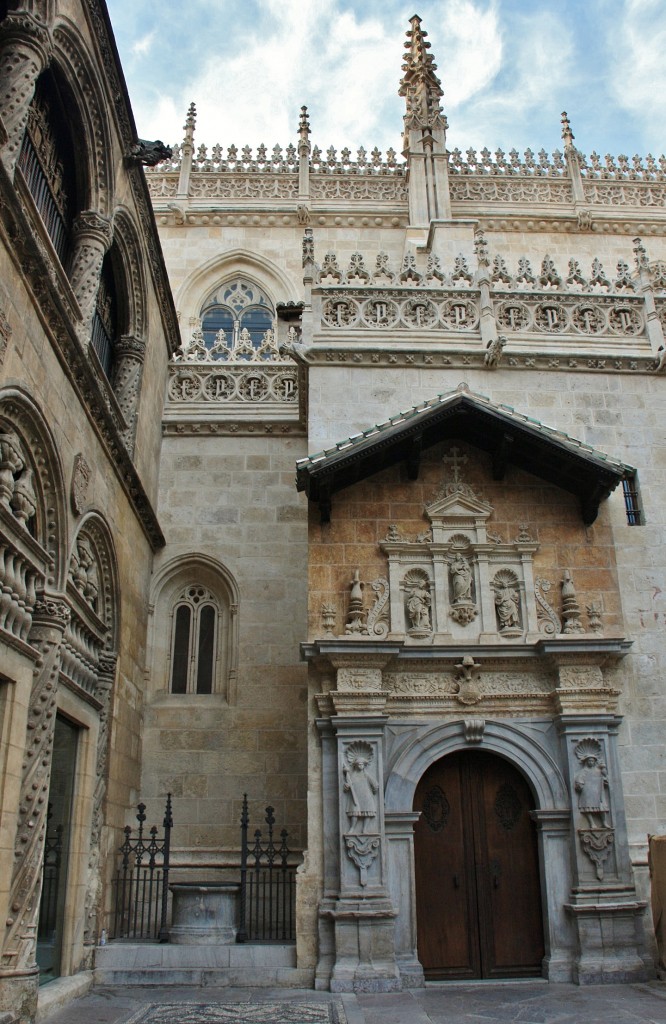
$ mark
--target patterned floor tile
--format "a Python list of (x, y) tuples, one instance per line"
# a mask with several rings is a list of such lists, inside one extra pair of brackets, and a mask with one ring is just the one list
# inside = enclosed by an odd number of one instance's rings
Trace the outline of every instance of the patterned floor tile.
[(152, 1004), (144, 1006), (127, 1020), (125, 1024), (348, 1024), (342, 1004), (336, 1001), (328, 1004), (300, 1002), (203, 1004), (196, 1003)]

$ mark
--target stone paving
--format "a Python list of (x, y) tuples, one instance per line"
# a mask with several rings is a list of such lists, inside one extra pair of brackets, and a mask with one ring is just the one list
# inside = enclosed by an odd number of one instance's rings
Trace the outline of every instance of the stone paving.
[(429, 984), (425, 990), (385, 994), (340, 995), (307, 990), (211, 988), (98, 988), (47, 1019), (49, 1024), (260, 1024), (422, 1024), (596, 1024), (666, 1024), (666, 984), (659, 982), (632, 985), (580, 986), (528, 981), (505, 983), (484, 982), (473, 984), (450, 983)]

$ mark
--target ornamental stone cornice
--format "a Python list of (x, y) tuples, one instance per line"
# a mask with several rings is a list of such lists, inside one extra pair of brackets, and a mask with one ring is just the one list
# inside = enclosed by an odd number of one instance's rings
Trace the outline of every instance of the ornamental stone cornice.
[[(450, 338), (441, 337), (439, 351), (434, 351), (431, 343), (429, 347), (412, 340), (408, 348), (402, 342), (399, 349), (391, 352), (390, 343), (385, 342), (382, 347), (343, 340), (332, 348), (327, 339), (320, 339), (301, 353), (301, 359), (309, 365), (342, 364), (365, 366), (468, 369), (474, 368), (490, 370), (485, 359), (486, 351), (475, 337), (476, 349), (456, 350), (451, 346)], [(508, 345), (501, 365), (502, 369), (551, 371), (621, 373), (655, 373), (655, 357), (644, 355), (574, 353), (555, 348), (547, 354), (539, 353), (530, 346), (513, 353)]]
[(436, 667), (454, 666), (466, 657), (470, 657), (483, 664), (496, 665), (507, 662), (523, 663), (536, 658), (553, 666), (570, 663), (603, 666), (617, 662), (629, 653), (634, 642), (623, 638), (571, 637), (545, 639), (527, 644), (512, 644), (509, 640), (504, 644), (462, 644), (419, 646), (409, 642), (351, 638), (317, 639), (300, 643), (301, 660), (310, 661), (317, 659), (318, 665), (327, 662), (333, 667), (338, 658), (362, 667), (375, 667), (378, 660), (397, 666), (402, 666), (408, 663)]
[(46, 247), (36, 235), (32, 219), (25, 208), (4, 167), (0, 163), (0, 232), (4, 235), (7, 247), (32, 289), (36, 305), (56, 354), (80, 401), (153, 549), (158, 550), (165, 542), (159, 523), (137, 472), (127, 452), (122, 435), (125, 426), (117, 415), (115, 400), (96, 372), (76, 333), (78, 315), (74, 296), (58, 267), (54, 266)]

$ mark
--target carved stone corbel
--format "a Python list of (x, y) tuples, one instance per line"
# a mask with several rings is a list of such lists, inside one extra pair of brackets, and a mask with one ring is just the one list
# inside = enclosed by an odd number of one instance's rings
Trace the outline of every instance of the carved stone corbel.
[(40, 75), (50, 62), (52, 46), (46, 25), (32, 14), (25, 11), (15, 11), (9, 13), (0, 26), (0, 81), (2, 85), (0, 92), (0, 118), (6, 134), (6, 139), (1, 155), (9, 174), (13, 177), (16, 163), (27, 124), (30, 104), (33, 98), (37, 81)]

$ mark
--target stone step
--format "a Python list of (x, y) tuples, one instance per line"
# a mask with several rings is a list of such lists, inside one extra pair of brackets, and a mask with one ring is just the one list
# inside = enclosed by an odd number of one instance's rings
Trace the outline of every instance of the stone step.
[(148, 985), (170, 986), (179, 985), (195, 986), (284, 987), (312, 987), (314, 972), (296, 967), (296, 949), (294, 944), (191, 945), (151, 944), (136, 944), (119, 942), (96, 948), (94, 981), (97, 986)]

